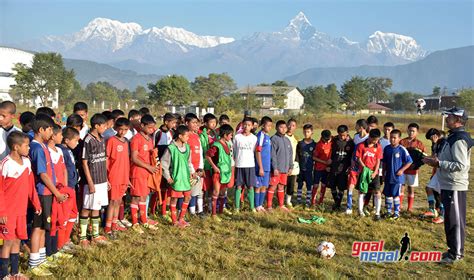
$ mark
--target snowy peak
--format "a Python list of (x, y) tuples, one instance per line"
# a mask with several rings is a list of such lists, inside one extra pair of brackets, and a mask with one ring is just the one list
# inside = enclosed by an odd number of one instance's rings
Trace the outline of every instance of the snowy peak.
[(170, 43), (177, 43), (200, 48), (209, 48), (217, 46), (217, 45), (229, 43), (234, 41), (234, 38), (211, 36), (201, 36), (186, 30), (182, 28), (178, 28), (166, 26), (162, 28), (153, 27), (144, 31), (143, 33), (148, 35), (151, 38), (156, 38), (164, 40)]
[(297, 39), (306, 40), (312, 38), (317, 32), (315, 28), (312, 25), (303, 12), (299, 12), (289, 23), (285, 29), (284, 29), (283, 33), (293, 39)]
[(418, 45), (415, 39), (411, 37), (403, 35), (392, 33), (385, 33), (380, 31), (376, 31), (369, 37), (365, 45), (368, 52), (375, 53), (384, 53), (392, 55), (406, 59), (412, 61), (418, 60), (420, 58), (425, 56), (428, 53), (422, 49), (420, 45)]
[(178, 44), (181, 49), (187, 50), (186, 46), (201, 48), (207, 48), (214, 47), (218, 45), (233, 42), (234, 38), (211, 36), (201, 36), (188, 31), (182, 28), (178, 28), (166, 26), (162, 28), (152, 27), (145, 30), (139, 24), (131, 22), (125, 23), (115, 20), (104, 18), (95, 18), (79, 31), (71, 35), (59, 36), (47, 36), (45, 39), (50, 42), (59, 41), (65, 46), (66, 50), (74, 47), (81, 43), (100, 42), (105, 45), (114, 52), (124, 48), (134, 43), (135, 39), (140, 36), (148, 36), (149, 41), (155, 42), (158, 40), (163, 40), (172, 44)]

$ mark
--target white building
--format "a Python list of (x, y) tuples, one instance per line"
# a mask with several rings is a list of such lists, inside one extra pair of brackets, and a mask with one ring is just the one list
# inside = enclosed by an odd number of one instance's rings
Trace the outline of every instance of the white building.
[[(245, 99), (248, 94), (253, 94), (262, 101), (261, 108), (255, 108), (260, 109), (260, 113), (265, 114), (271, 113), (274, 114), (279, 114), (298, 113), (302, 110), (304, 103), (304, 97), (300, 91), (295, 87), (285, 87), (263, 86), (256, 86), (252, 87), (247, 87), (239, 89), (238, 91)], [(274, 89), (279, 88), (285, 96), (285, 105), (283, 109), (276, 108), (274, 103), (273, 98), (275, 94)]]
[[(33, 60), (34, 53), (29, 52), (14, 48), (0, 46), (0, 101), (8, 100), (12, 101), (12, 97), (10, 95), (11, 86), (15, 85), (14, 73), (13, 69), (16, 63), (22, 63), (31, 68)], [(52, 108), (58, 108), (58, 93), (56, 93), (55, 96), (51, 96), (47, 99)], [(43, 106), (39, 97), (35, 100), (27, 101), (27, 103), (34, 107), (39, 107)]]

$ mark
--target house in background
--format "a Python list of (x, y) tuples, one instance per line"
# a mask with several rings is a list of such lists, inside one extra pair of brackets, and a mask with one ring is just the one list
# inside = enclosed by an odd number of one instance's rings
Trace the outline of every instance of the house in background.
[(366, 109), (363, 109), (359, 111), (359, 113), (364, 114), (379, 114), (383, 115), (388, 113), (393, 110), (392, 109), (380, 104), (373, 102), (371, 102), (367, 104)]
[[(240, 88), (237, 92), (242, 95), (243, 99), (247, 99), (251, 95), (255, 95), (256, 98), (262, 102), (260, 108), (249, 108), (249, 110), (258, 112), (258, 114), (265, 115), (295, 114), (302, 113), (303, 109), (304, 101), (304, 97), (300, 91), (295, 87), (287, 87), (265, 86), (255, 86), (251, 87)], [(274, 97), (277, 91), (281, 92), (284, 96), (284, 108), (278, 108), (275, 106)]]

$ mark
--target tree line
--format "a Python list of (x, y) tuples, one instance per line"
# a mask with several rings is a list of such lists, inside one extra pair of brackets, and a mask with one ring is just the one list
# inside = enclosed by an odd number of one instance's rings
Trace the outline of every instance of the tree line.
[[(226, 73), (212, 73), (207, 76), (198, 76), (192, 82), (182, 75), (171, 75), (163, 77), (157, 81), (144, 86), (137, 86), (135, 90), (119, 89), (109, 83), (99, 81), (82, 87), (75, 77), (74, 71), (65, 69), (61, 55), (56, 53), (38, 53), (34, 56), (31, 68), (21, 63), (14, 67), (16, 85), (12, 88), (11, 95), (15, 100), (38, 98), (45, 105), (49, 96), (57, 92), (59, 96), (59, 104), (64, 105), (66, 110), (76, 101), (81, 101), (114, 104), (133, 104), (137, 106), (151, 106), (155, 105), (159, 108), (165, 105), (186, 106), (194, 102), (201, 108), (214, 107), (217, 113), (230, 111), (241, 112), (247, 109), (257, 109), (261, 107), (263, 101), (255, 97), (251, 88), (243, 93), (237, 92), (237, 86), (234, 80)], [(393, 110), (402, 111), (415, 111), (414, 100), (423, 96), (413, 92), (395, 92), (391, 90), (393, 82), (390, 78), (380, 77), (366, 77), (355, 76), (338, 87), (334, 84), (312, 86), (299, 90), (305, 96), (305, 111), (311, 113), (319, 113), (349, 110), (358, 111), (365, 108), (369, 102), (376, 102), (388, 103)], [(262, 83), (257, 86), (271, 86), (273, 91), (273, 106), (277, 108), (284, 108), (285, 88), (289, 86), (286, 81), (276, 81), (270, 84)], [(474, 110), (474, 89), (465, 89), (460, 92), (459, 105), (465, 106), (468, 110)], [(447, 92), (444, 88), (442, 94), (440, 86), (434, 86), (432, 96), (439, 96)]]

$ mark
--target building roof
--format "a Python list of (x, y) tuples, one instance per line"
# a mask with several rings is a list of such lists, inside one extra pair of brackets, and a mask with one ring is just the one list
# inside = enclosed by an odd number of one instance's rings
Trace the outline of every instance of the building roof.
[[(242, 94), (246, 94), (249, 93), (259, 95), (274, 95), (273, 88), (275, 87), (271, 86), (253, 86), (251, 87), (245, 87), (238, 89), (237, 93), (238, 92)], [(286, 90), (282, 93), (287, 94), (293, 90), (297, 88), (295, 87), (276, 87)]]
[(376, 102), (372, 102), (367, 104), (367, 109), (370, 110), (381, 110), (390, 111), (393, 110), (389, 108), (380, 104), (374, 103)]

